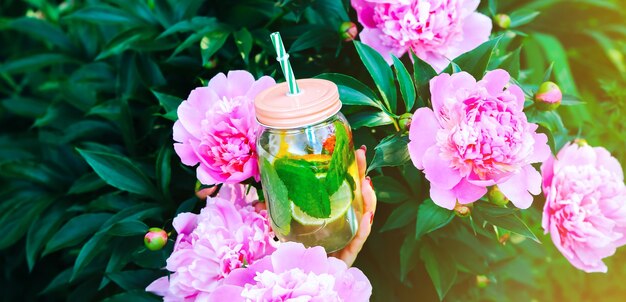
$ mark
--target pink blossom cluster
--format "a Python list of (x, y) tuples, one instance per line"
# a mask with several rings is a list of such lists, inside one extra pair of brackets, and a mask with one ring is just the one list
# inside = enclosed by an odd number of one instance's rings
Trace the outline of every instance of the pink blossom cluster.
[(184, 165), (197, 166), (197, 179), (204, 184), (239, 183), (251, 177), (259, 181), (258, 159), (256, 148), (257, 133), (259, 126), (255, 119), (253, 99), (258, 93), (275, 84), (274, 80), (270, 77), (265, 76), (255, 81), (254, 77), (247, 71), (230, 71), (227, 76), (222, 73), (218, 74), (210, 80), (207, 87), (200, 87), (193, 90), (186, 101), (182, 102), (177, 111), (179, 119), (174, 125), (173, 137), (176, 142), (174, 148)]
[(172, 273), (168, 276), (158, 279), (148, 286), (147, 290), (163, 296), (165, 301), (184, 301), (203, 300), (212, 292), (221, 285), (223, 280), (234, 270), (249, 265), (270, 254), (276, 249), (277, 243), (273, 239), (265, 209), (257, 213), (251, 205), (242, 206), (219, 197), (208, 198), (206, 207), (201, 210), (200, 214), (186, 213), (179, 214), (173, 221), (173, 225), (178, 234), (173, 252), (168, 259), (166, 268)]
[(546, 233), (550, 233), (553, 242), (558, 249), (572, 265), (586, 272), (607, 272), (607, 267), (601, 259), (615, 254), (616, 248), (626, 244), (626, 189), (623, 172), (619, 163), (607, 150), (601, 147), (592, 147), (584, 143), (579, 144), (567, 144), (559, 152), (556, 158), (552, 157), (542, 165), (543, 188), (546, 199), (544, 208), (542, 225)]
[(518, 208), (528, 208), (534, 199), (531, 194), (538, 195), (541, 191), (541, 174), (530, 164), (545, 161), (550, 154), (546, 135), (535, 132), (539, 126), (528, 122), (526, 116), (523, 112), (525, 98), (521, 88), (509, 83), (510, 76), (505, 70), (495, 70), (487, 73), (482, 80), (477, 82), (469, 73), (462, 72), (451, 75), (442, 74), (432, 79), (430, 83), (432, 109), (424, 107), (417, 110), (413, 117), (409, 135), (410, 142), (408, 146), (411, 159), (416, 167), (424, 172), (431, 185), (430, 192), (431, 199), (439, 206), (452, 210), (457, 203), (464, 204), (472, 203), (484, 196), (487, 191), (487, 187), (497, 185), (501, 192)]
[(362, 42), (374, 48), (385, 57), (387, 61), (391, 64), (391, 54), (399, 57), (411, 50), (421, 59), (427, 62), (438, 72), (442, 70), (448, 65), (449, 61), (487, 41), (491, 32), (492, 26), (491, 20), (486, 16), (476, 12), (480, 0), (352, 0), (351, 3), (357, 12), (359, 22), (364, 26), (360, 36)]

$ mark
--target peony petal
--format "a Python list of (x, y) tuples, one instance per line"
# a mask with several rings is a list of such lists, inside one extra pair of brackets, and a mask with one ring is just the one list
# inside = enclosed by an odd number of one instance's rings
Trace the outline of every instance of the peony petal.
[(173, 220), (172, 224), (178, 235), (179, 234), (189, 234), (196, 228), (197, 224), (197, 214), (191, 213), (180, 213)]
[(182, 163), (189, 166), (194, 166), (199, 163), (199, 160), (196, 154), (190, 144), (176, 143), (174, 145), (174, 150), (181, 160)]
[(624, 176), (622, 168), (619, 162), (616, 158), (611, 155), (609, 151), (602, 147), (595, 147), (594, 150), (597, 156), (597, 166), (602, 167), (610, 171), (616, 175), (620, 181), (624, 182)]
[(356, 10), (358, 19), (361, 24), (366, 27), (372, 28), (376, 28), (376, 23), (373, 18), (374, 14), (374, 7), (369, 1), (365, 0), (351, 0), (352, 7)]
[(554, 167), (555, 168), (554, 172), (557, 173), (562, 167), (571, 166), (595, 165), (597, 157), (595, 152), (593, 148), (589, 146), (579, 146), (576, 144), (571, 144), (565, 146), (561, 149), (557, 155), (557, 160)]
[(457, 200), (452, 190), (453, 189), (446, 189), (438, 187), (435, 185), (431, 184), (430, 189), (430, 197), (434, 203), (441, 207), (451, 210), (455, 207)]
[(362, 43), (366, 44), (381, 54), (388, 64), (391, 65), (393, 61), (392, 62), (391, 53), (397, 57), (401, 57), (408, 49), (396, 49), (383, 45), (380, 36), (384, 34), (378, 28), (364, 28), (360, 34), (360, 38)]
[[(246, 301), (241, 295), (244, 288), (239, 286), (227, 285), (223, 285), (216, 288), (209, 296), (207, 300), (209, 302), (221, 302), (226, 301), (233, 302)], [(196, 298), (192, 300), (197, 301)]]
[(487, 193), (487, 188), (480, 186), (475, 185), (471, 183), (464, 179), (462, 179), (452, 190), (453, 194), (455, 195), (457, 199), (460, 204), (467, 204), (472, 203), (478, 200), (482, 197)]
[(492, 30), (492, 22), (490, 18), (482, 14), (474, 12), (466, 17), (463, 21), (463, 33), (459, 36), (463, 38), (449, 47), (450, 51), (446, 55), (448, 58), (453, 59), (463, 53), (469, 52), (479, 46), (483, 43), (488, 41)]
[(486, 88), (490, 95), (499, 95), (504, 91), (504, 87), (509, 83), (510, 77), (509, 73), (502, 69), (496, 69), (486, 73), (482, 80), (477, 83)]
[(424, 169), (422, 161), (425, 153), (427, 149), (436, 144), (436, 133), (441, 127), (437, 121), (433, 111), (429, 108), (419, 108), (413, 115), (409, 132), (409, 140), (408, 148), (411, 159), (414, 165), (419, 169)]
[(541, 133), (533, 133), (534, 142), (533, 147), (534, 149), (531, 156), (529, 158), (529, 162), (531, 163), (544, 162), (549, 159), (552, 155), (551, 150), (548, 144), (548, 138), (545, 134)]
[(440, 155), (439, 147), (435, 145), (427, 149), (423, 158), (424, 172), (427, 179), (434, 185), (443, 189), (451, 189), (458, 184), (462, 177), (460, 176), (459, 171), (451, 167), (449, 162), (443, 159)]
[(234, 70), (229, 72), (227, 76), (221, 73), (215, 76), (209, 81), (208, 86), (211, 89), (217, 94), (220, 99), (225, 97), (230, 99), (241, 96), (245, 96), (247, 91), (251, 88), (255, 81), (253, 75), (244, 70)]
[(517, 102), (517, 107), (516, 109), (520, 112), (522, 112), (524, 108), (525, 99), (525, 95), (523, 91), (519, 86), (512, 84), (510, 84), (506, 91), (516, 97), (515, 98)]
[(191, 105), (191, 103), (187, 101), (183, 101), (179, 106), (177, 110), (178, 120), (182, 126), (191, 136), (196, 137), (201, 137), (201, 125), (202, 121), (205, 117), (206, 111), (199, 111), (198, 109)]
[(247, 96), (250, 100), (254, 100), (254, 99), (257, 95), (258, 94), (266, 89), (276, 85), (276, 83), (274, 79), (268, 76), (264, 76), (260, 78), (250, 87), (250, 88), (246, 93), (246, 98)]
[(220, 183), (212, 177), (211, 174), (206, 166), (202, 164), (201, 164), (197, 167), (196, 172), (197, 178), (202, 184), (207, 185), (212, 185)]
[(504, 182), (498, 184), (498, 187), (505, 196), (518, 208), (523, 209), (529, 208), (533, 201), (533, 197), (528, 191), (538, 195), (541, 191), (541, 175), (531, 166), (529, 165), (521, 169), (521, 171), (513, 175), (511, 178)]
[(169, 283), (168, 276), (164, 276), (164, 277), (159, 278), (154, 281), (146, 287), (145, 291), (153, 293), (160, 296), (167, 296), (169, 292), (169, 288), (170, 284)]
[(552, 179), (554, 175), (554, 163), (555, 159), (554, 156), (550, 155), (548, 159), (541, 165), (541, 172), (543, 180), (543, 183), (544, 193), (548, 193), (546, 191), (548, 187), (550, 187), (552, 183)]
[(323, 247), (319, 246), (309, 248), (305, 248), (303, 244), (292, 242), (285, 242), (280, 245), (280, 248), (275, 251), (271, 256), (274, 272), (279, 273), (290, 270), (294, 268), (299, 268), (306, 272), (312, 272), (316, 274), (326, 273), (328, 269), (327, 255)]

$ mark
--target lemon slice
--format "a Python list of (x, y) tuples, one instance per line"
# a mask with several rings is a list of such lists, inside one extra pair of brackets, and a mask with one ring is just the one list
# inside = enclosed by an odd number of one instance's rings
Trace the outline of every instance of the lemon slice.
[(305, 213), (298, 207), (291, 203), (292, 217), (298, 222), (303, 225), (307, 225), (307, 226), (327, 224), (343, 216), (347, 212), (351, 205), (352, 197), (352, 191), (348, 183), (345, 180), (336, 193), (330, 196), (331, 212), (329, 218), (315, 218)]

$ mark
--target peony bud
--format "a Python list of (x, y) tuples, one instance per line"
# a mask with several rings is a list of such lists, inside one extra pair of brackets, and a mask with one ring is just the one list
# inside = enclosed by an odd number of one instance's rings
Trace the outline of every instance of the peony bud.
[(414, 116), (410, 113), (405, 113), (400, 116), (399, 123), (400, 129), (403, 131), (408, 131), (410, 128), (410, 124), (412, 120), (412, 116)]
[(477, 275), (476, 278), (476, 286), (479, 288), (485, 288), (490, 282), (490, 281), (487, 276), (483, 275)]
[(508, 29), (510, 26), (511, 22), (511, 18), (506, 14), (498, 14), (493, 17), (494, 21), (500, 28), (504, 29)]
[(152, 251), (156, 251), (162, 249), (166, 245), (168, 237), (167, 233), (163, 229), (154, 227), (149, 229), (149, 230), (144, 237), (144, 243), (147, 248)]
[(349, 42), (355, 39), (358, 33), (358, 31), (357, 27), (353, 22), (347, 21), (341, 24), (339, 28), (339, 32), (340, 36), (345, 42)]
[(562, 97), (562, 93), (558, 85), (552, 82), (548, 81), (540, 85), (539, 89), (535, 95), (535, 102), (538, 108), (538, 109), (546, 111), (555, 110), (561, 103)]
[(468, 217), (471, 213), (471, 212), (470, 208), (466, 205), (464, 205), (457, 203), (454, 209), (455, 214), (459, 217)]
[(495, 186), (490, 187), (487, 194), (488, 199), (490, 202), (499, 206), (503, 206), (507, 204), (508, 204), (509, 200), (499, 189), (496, 184)]
[(579, 146), (582, 147), (587, 146), (589, 145), (587, 141), (587, 140), (580, 138), (579, 139), (575, 139), (574, 142), (575, 143)]

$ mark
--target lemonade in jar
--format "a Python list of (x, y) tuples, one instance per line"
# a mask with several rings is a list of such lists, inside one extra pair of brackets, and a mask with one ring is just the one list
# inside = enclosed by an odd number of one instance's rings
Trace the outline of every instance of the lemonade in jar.
[(363, 207), (358, 169), (355, 157), (351, 129), (345, 118), (339, 111), (341, 107), (337, 86), (330, 81), (319, 79), (304, 79), (296, 81), (301, 90), (297, 95), (290, 95), (287, 83), (278, 84), (260, 93), (255, 100), (255, 108), (258, 122), (264, 127), (257, 140), (257, 147), (263, 190), (273, 230), (280, 241), (293, 241), (300, 242), (307, 246), (323, 246), (328, 253), (339, 250), (349, 243), (356, 233), (362, 215)]

